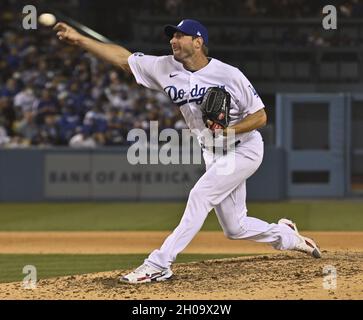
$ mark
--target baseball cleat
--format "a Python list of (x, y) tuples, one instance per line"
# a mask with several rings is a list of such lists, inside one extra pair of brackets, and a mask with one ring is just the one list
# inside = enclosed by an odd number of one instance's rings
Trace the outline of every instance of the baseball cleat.
[(132, 272), (120, 278), (120, 281), (134, 284), (143, 283), (145, 283), (157, 281), (164, 281), (169, 279), (172, 277), (173, 273), (170, 268), (162, 270), (148, 265), (147, 264), (143, 264)]
[(278, 221), (278, 224), (284, 224), (288, 226), (293, 230), (294, 230), (299, 240), (299, 243), (295, 246), (294, 250), (306, 253), (310, 255), (315, 258), (321, 258), (321, 252), (319, 248), (315, 242), (311, 239), (303, 236), (299, 234), (298, 230), (295, 223), (294, 223), (290, 220), (283, 218)]

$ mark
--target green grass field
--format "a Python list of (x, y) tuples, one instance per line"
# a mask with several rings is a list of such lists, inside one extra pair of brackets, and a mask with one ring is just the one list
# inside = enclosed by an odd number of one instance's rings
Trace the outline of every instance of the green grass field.
[[(119, 203), (54, 203), (0, 204), (0, 231), (114, 231), (173, 230), (179, 222), (186, 203), (160, 203), (156, 202), (144, 203), (133, 203), (129, 202)], [(363, 230), (363, 201), (312, 201), (276, 202), (250, 203), (248, 215), (270, 222), (275, 222), (282, 217), (288, 217), (296, 221), (300, 230), (343, 231), (358, 231)], [(116, 270), (131, 269), (139, 265), (144, 259), (146, 255), (70, 255), (66, 254), (58, 255), (47, 254), (41, 255), (34, 255), (0, 254), (0, 282), (21, 281), (24, 277), (22, 270), (25, 265), (36, 265), (39, 279), (44, 279), (50, 277)], [(199, 261), (205, 259), (229, 257), (234, 255), (200, 255), (182, 254), (178, 256), (177, 262)], [(202, 230), (221, 230), (215, 215), (211, 212), (204, 225)]]
[[(111, 230), (115, 231), (130, 230), (172, 230), (179, 222), (185, 207), (185, 203), (176, 202), (172, 203), (151, 202), (147, 203), (106, 203), (80, 203), (0, 204), (0, 231), (104, 231)], [(297, 223), (300, 230), (345, 231), (356, 231), (363, 230), (363, 202), (355, 201), (296, 201), (292, 202), (274, 202), (250, 203), (248, 215), (262, 219), (269, 222), (275, 222), (282, 217), (289, 217)], [(214, 213), (211, 213), (203, 226), (202, 230), (221, 230)]]
[[(0, 254), (0, 283), (17, 281), (21, 281), (26, 275), (22, 273), (24, 265), (32, 265), (36, 267), (38, 280), (43, 279), (60, 276), (117, 270), (132, 269), (140, 265), (146, 257), (145, 255), (130, 254), (120, 255), (80, 255), (58, 254), (36, 255)], [(237, 255), (189, 254), (180, 254), (177, 259), (176, 263), (188, 262), (232, 257)]]

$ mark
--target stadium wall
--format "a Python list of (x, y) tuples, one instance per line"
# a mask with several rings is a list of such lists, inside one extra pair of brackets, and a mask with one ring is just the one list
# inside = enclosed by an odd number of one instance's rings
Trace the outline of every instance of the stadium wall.
[[(0, 202), (7, 202), (74, 201), (110, 201), (185, 200), (194, 184), (203, 173), (205, 165), (201, 164), (186, 165), (182, 164), (164, 164), (130, 165), (127, 160), (127, 149), (113, 148), (91, 149), (50, 148), (41, 149), (0, 149)], [(255, 175), (248, 180), (248, 200), (280, 200), (286, 197), (284, 172), (285, 168), (285, 155), (282, 149), (270, 147), (266, 147), (264, 161)]]

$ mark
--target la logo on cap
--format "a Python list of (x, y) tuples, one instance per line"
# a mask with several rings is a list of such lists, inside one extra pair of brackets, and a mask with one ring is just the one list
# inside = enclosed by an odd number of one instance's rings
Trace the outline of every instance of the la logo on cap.
[(197, 33), (198, 36), (201, 36), (201, 34), (199, 30)]

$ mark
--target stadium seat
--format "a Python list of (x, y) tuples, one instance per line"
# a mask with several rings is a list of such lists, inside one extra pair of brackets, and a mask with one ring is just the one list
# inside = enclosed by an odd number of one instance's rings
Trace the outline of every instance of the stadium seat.
[(295, 78), (294, 77), (294, 63), (290, 61), (288, 62), (280, 62), (279, 67), (280, 80), (281, 79), (286, 80)]
[(338, 63), (336, 62), (322, 62), (320, 68), (320, 78), (325, 81), (337, 81), (338, 79)]
[(342, 62), (340, 66), (340, 78), (346, 80), (357, 81), (359, 76), (359, 74), (358, 70), (359, 66), (357, 62)]
[(272, 61), (262, 61), (261, 64), (261, 78), (266, 79), (274, 79), (276, 76), (276, 70), (275, 63)]
[(274, 43), (274, 30), (271, 26), (269, 27), (262, 27), (258, 28), (258, 34), (260, 42), (265, 43), (263, 44), (270, 43)]
[(311, 64), (308, 62), (297, 62), (295, 66), (296, 73), (295, 75), (297, 80), (307, 80), (312, 77), (311, 70)]
[(253, 60), (251, 61), (244, 61), (243, 64), (242, 70), (246, 75), (248, 78), (255, 79), (259, 77), (260, 76), (259, 65), (258, 61)]

